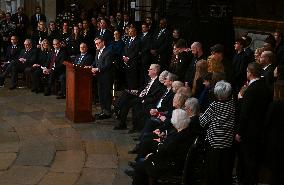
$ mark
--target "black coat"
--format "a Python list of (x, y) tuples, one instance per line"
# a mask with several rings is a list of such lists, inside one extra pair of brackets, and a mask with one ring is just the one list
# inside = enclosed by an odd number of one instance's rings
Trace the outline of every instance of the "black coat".
[(250, 144), (254, 146), (260, 142), (262, 133), (264, 127), (264, 123), (265, 117), (269, 103), (272, 101), (272, 95), (263, 78), (254, 82), (249, 85), (246, 90), (240, 103), (240, 124), (238, 133), (239, 133), (242, 139), (242, 142)]
[[(38, 22), (40, 21), (37, 21), (37, 19), (36, 14), (35, 14), (31, 16), (31, 25), (33, 30), (37, 30)], [(43, 14), (38, 14), (40, 15), (40, 19), (38, 20), (46, 22), (46, 16)]]
[(6, 53), (4, 59), (5, 62), (11, 61), (10, 62), (14, 61), (18, 59), (21, 51), (23, 49), (18, 45), (16, 45), (16, 49), (15, 47), (13, 50), (12, 45), (9, 45), (7, 48)]
[(95, 59), (93, 62), (92, 66), (95, 68), (99, 68), (99, 73), (96, 74), (97, 80), (102, 82), (105, 81), (105, 83), (111, 83), (112, 75), (112, 68), (113, 56), (110, 48), (105, 48), (100, 56), (99, 60), (98, 57), (98, 50)]

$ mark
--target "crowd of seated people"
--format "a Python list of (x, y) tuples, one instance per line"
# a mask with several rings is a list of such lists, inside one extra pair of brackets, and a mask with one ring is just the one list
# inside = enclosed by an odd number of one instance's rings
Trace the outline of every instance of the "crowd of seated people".
[[(250, 48), (251, 38), (247, 35), (236, 39), (234, 44), (235, 54), (232, 58), (225, 55), (227, 48), (218, 43), (210, 48), (210, 54), (206, 53), (201, 42), (196, 41), (189, 44), (182, 36), (182, 30), (174, 28), (172, 33), (167, 24), (167, 20), (162, 18), (156, 26), (151, 18), (147, 18), (140, 24), (132, 22), (127, 13), (116, 12), (116, 16), (84, 16), (71, 26), (68, 21), (63, 21), (59, 26), (51, 20), (46, 27), (46, 19), (39, 8), (33, 17), (32, 32), (28, 33), (29, 22), (21, 7), (15, 15), (7, 13), (0, 19), (0, 33), (3, 50), (0, 77), (0, 87), (10, 84), (9, 90), (14, 90), (19, 86), (18, 79), (19, 72), (31, 78), (31, 91), (37, 93), (43, 92), (45, 96), (51, 95), (55, 89), (54, 84), (59, 82), (60, 86), (57, 98), (61, 99), (66, 97), (66, 70), (63, 62), (67, 60), (76, 65), (90, 69), (97, 83), (98, 94), (102, 112), (98, 115), (98, 119), (111, 118), (112, 111), (117, 122), (113, 130), (123, 130), (130, 129), (129, 133), (139, 132), (136, 146), (128, 153), (137, 154), (136, 161), (129, 164), (135, 169), (125, 172), (133, 177), (133, 184), (155, 184), (159, 178), (166, 173), (181, 176), (186, 156), (191, 145), (197, 137), (203, 138), (206, 150), (205, 181), (208, 185), (227, 185), (231, 183), (233, 167), (237, 168), (234, 179), (245, 185), (252, 185), (259, 182), (260, 172), (259, 168), (264, 166), (269, 172), (271, 184), (283, 184), (283, 169), (279, 161), (283, 161), (283, 145), (280, 139), (280, 135), (283, 130), (283, 87), (284, 43), (282, 34), (278, 29), (265, 40), (265, 44), (254, 52)], [(113, 104), (114, 110), (111, 109), (112, 102), (111, 91), (114, 83), (116, 90), (121, 90), (122, 94)], [(132, 115), (129, 125), (128, 115), (131, 109)], [(11, 83), (6, 79), (10, 77)]]

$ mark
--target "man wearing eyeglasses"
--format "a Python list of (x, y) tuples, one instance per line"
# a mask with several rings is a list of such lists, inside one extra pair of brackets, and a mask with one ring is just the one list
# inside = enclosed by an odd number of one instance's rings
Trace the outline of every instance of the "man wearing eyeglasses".
[(111, 117), (111, 108), (112, 96), (111, 92), (112, 88), (112, 72), (111, 68), (112, 68), (113, 57), (111, 51), (111, 49), (107, 48), (106, 48), (104, 39), (102, 36), (98, 36), (100, 37), (95, 38), (95, 43), (97, 50), (96, 54), (95, 59), (92, 65), (92, 72), (94, 76), (95, 76), (97, 80), (97, 84), (99, 100), (101, 108), (101, 112), (98, 116), (99, 119), (106, 119)]

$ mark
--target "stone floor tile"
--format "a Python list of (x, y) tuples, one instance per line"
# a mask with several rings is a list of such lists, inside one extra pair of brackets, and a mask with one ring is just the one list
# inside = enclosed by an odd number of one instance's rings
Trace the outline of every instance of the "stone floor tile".
[(118, 159), (116, 155), (110, 154), (90, 154), (89, 156), (88, 154), (87, 160), (85, 164), (85, 167), (90, 168), (100, 168), (98, 169), (104, 168), (109, 169), (117, 169), (118, 167)]
[(11, 152), (9, 153), (14, 153), (18, 152), (19, 148), (19, 142), (0, 142), (0, 153), (7, 153)]
[(82, 169), (85, 162), (85, 155), (83, 151), (73, 150), (69, 150), (71, 151), (57, 151), (56, 154), (55, 158), (50, 170), (53, 172), (74, 173), (79, 173)]
[(83, 146), (82, 141), (75, 138), (60, 138), (55, 141), (55, 149), (58, 151), (76, 150), (81, 150), (81, 151), (83, 150)]
[(74, 185), (79, 177), (81, 175), (78, 173), (59, 173), (49, 172), (40, 182), (38, 185)]
[(14, 184), (27, 185), (34, 185), (38, 183), (48, 171), (48, 168), (44, 167), (30, 166), (14, 166), (6, 172), (0, 174), (0, 183), (1, 185), (5, 185), (10, 183)]
[[(76, 184), (77, 185), (112, 185), (114, 181), (116, 174), (116, 170), (114, 169), (98, 169), (88, 168), (84, 168), (81, 176)], [(127, 185), (126, 183), (125, 185)]]
[(17, 153), (0, 153), (0, 171), (5, 170), (7, 170), (13, 163), (17, 156)]
[(93, 154), (112, 154), (116, 155), (117, 154), (115, 146), (112, 141), (95, 141), (97, 140), (90, 142), (86, 142), (86, 150), (88, 155)]

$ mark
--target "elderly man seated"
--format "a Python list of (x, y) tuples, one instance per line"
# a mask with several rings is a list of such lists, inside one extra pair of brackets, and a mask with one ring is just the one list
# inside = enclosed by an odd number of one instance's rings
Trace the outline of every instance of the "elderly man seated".
[[(118, 116), (119, 122), (119, 124), (114, 127), (114, 130), (119, 130), (128, 128), (127, 127), (126, 122), (128, 111), (129, 113), (130, 107), (137, 111), (137, 107), (151, 107), (157, 103), (163, 92), (163, 87), (161, 83), (159, 82), (158, 75), (160, 71), (160, 66), (157, 64), (151, 64), (151, 65), (148, 70), (149, 81), (148, 82), (143, 88), (138, 91), (139, 90), (125, 90), (121, 97), (118, 100), (118, 101), (115, 106), (115, 111)], [(136, 130), (135, 125), (134, 125), (132, 130)], [(132, 114), (135, 115), (135, 113)], [(134, 115), (133, 118), (135, 117)]]

